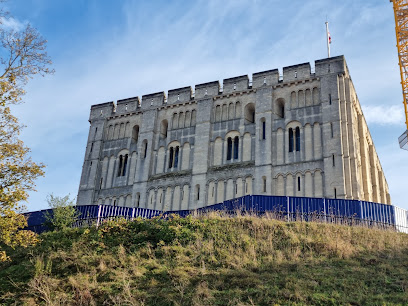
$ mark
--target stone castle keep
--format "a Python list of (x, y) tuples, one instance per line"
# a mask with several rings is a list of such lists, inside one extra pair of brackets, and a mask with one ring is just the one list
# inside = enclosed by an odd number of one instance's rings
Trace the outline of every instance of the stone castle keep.
[(344, 56), (315, 61), (314, 74), (309, 63), (285, 67), (281, 77), (278, 69), (254, 73), (251, 82), (247, 75), (223, 80), (222, 87), (218, 81), (195, 85), (194, 94), (191, 87), (170, 90), (167, 96), (162, 92), (127, 99), (91, 106), (89, 133), (77, 200), (77, 205), (100, 204), (139, 207), (161, 210), (193, 209), (250, 194), (356, 199), (391, 204), (387, 183), (350, 76)]

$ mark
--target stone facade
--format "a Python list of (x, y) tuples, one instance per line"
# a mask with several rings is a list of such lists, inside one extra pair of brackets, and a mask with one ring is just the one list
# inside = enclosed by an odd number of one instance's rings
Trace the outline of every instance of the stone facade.
[(193, 209), (249, 194), (277, 195), (357, 199), (390, 204), (388, 186), (343, 56), (316, 61), (314, 74), (309, 63), (283, 68), (283, 75), (276, 69), (253, 74), (251, 82), (247, 75), (223, 80), (222, 89), (218, 81), (196, 85), (194, 94), (191, 87), (170, 90), (167, 96), (162, 92), (143, 96), (141, 100), (137, 97), (91, 106), (89, 134), (77, 201), (77, 205), (98, 204), (142, 207), (161, 210)]

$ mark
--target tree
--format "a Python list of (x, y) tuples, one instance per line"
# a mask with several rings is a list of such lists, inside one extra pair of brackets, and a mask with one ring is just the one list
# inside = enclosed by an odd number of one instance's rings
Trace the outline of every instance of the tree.
[[(31, 78), (38, 74), (43, 76), (47, 74), (51, 74), (55, 71), (49, 68), (52, 63), (46, 52), (46, 40), (28, 23), (22, 30), (10, 29), (4, 26), (4, 21), (11, 16), (1, 8), (0, 13), (0, 242), (12, 247), (21, 246), (27, 246), (36, 242), (36, 236), (32, 232), (19, 230), (28, 225), (25, 217), (20, 214), (25, 207), (20, 203), (27, 200), (29, 191), (35, 190), (34, 179), (44, 175), (43, 164), (33, 162), (29, 156), (30, 150), (18, 137), (23, 127), (11, 112), (10, 106), (18, 104), (23, 102), (22, 98), (25, 93), (24, 87)], [(7, 256), (0, 244), (0, 261), (7, 261)]]
[(73, 199), (71, 200), (69, 195), (62, 197), (52, 195), (54, 194), (49, 194), (46, 199), (49, 205), (49, 207), (53, 209), (52, 213), (46, 214), (46, 218), (47, 222), (46, 223), (50, 229), (55, 230), (62, 230), (66, 228), (71, 227), (77, 219), (79, 215), (74, 206), (76, 201)]

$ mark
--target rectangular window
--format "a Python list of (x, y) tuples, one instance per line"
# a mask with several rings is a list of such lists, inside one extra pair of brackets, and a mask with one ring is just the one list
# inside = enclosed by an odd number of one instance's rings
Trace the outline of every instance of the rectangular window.
[(332, 102), (332, 97), (330, 93), (329, 95), (329, 103), (331, 106)]
[(93, 150), (93, 143), (91, 143), (90, 154)]
[(264, 120), (262, 123), (262, 139), (265, 140), (266, 138), (266, 123)]
[(334, 190), (334, 198), (337, 199), (337, 191), (335, 187)]
[(266, 181), (267, 183), (265, 176), (263, 179), (263, 192), (266, 192)]
[(148, 157), (147, 156), (147, 152), (148, 144), (146, 141), (144, 151), (144, 158)]
[(302, 190), (301, 189), (300, 184), (300, 177), (298, 177), (297, 184), (298, 182), (297, 186), (298, 184), (298, 191)]
[(332, 165), (334, 168), (335, 164), (335, 157), (333, 153), (332, 158)]
[(330, 124), (331, 134), (331, 138), (335, 137), (334, 136), (333, 128), (333, 124), (331, 122)]
[(95, 131), (94, 138), (96, 138), (98, 128), (96, 126)]

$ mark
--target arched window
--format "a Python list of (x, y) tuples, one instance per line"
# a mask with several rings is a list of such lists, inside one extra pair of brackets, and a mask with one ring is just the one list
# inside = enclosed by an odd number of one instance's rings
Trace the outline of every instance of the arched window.
[(139, 135), (139, 126), (137, 125), (135, 125), (132, 130), (132, 141), (133, 143), (137, 143)]
[(250, 103), (245, 106), (245, 123), (250, 124), (255, 122), (255, 107), (253, 103)]
[(174, 151), (173, 147), (170, 147), (169, 152), (169, 166), (167, 167), (172, 168), (173, 166), (173, 159)]
[(238, 159), (239, 147), (239, 138), (237, 135), (234, 139), (234, 159)]
[(119, 156), (119, 160), (118, 171), (117, 176), (121, 176), (121, 173), (123, 164), (123, 160), (122, 155)]
[(300, 128), (298, 127), (297, 126), (295, 130), (296, 138), (296, 151), (300, 151)]
[(162, 139), (167, 138), (168, 125), (168, 121), (166, 120), (162, 120), (160, 130), (160, 135)]
[(176, 169), (178, 168), (179, 155), (179, 151), (180, 149), (179, 145), (174, 145), (169, 148), (169, 161), (168, 168), (171, 169), (173, 168)]
[(179, 147), (178, 145), (175, 149), (174, 164), (174, 168), (177, 168), (178, 167), (179, 153)]
[(277, 115), (281, 118), (284, 118), (285, 116), (285, 100), (281, 98), (276, 101), (276, 107), (275, 111)]
[(124, 176), (126, 175), (126, 171), (128, 160), (128, 154), (124, 154), (126, 155), (121, 155), (119, 156), (119, 160), (118, 171), (117, 176)]
[(289, 128), (289, 152), (293, 152), (293, 129), (291, 128)]
[(232, 140), (230, 136), (227, 140), (227, 160), (231, 160), (232, 154)]

